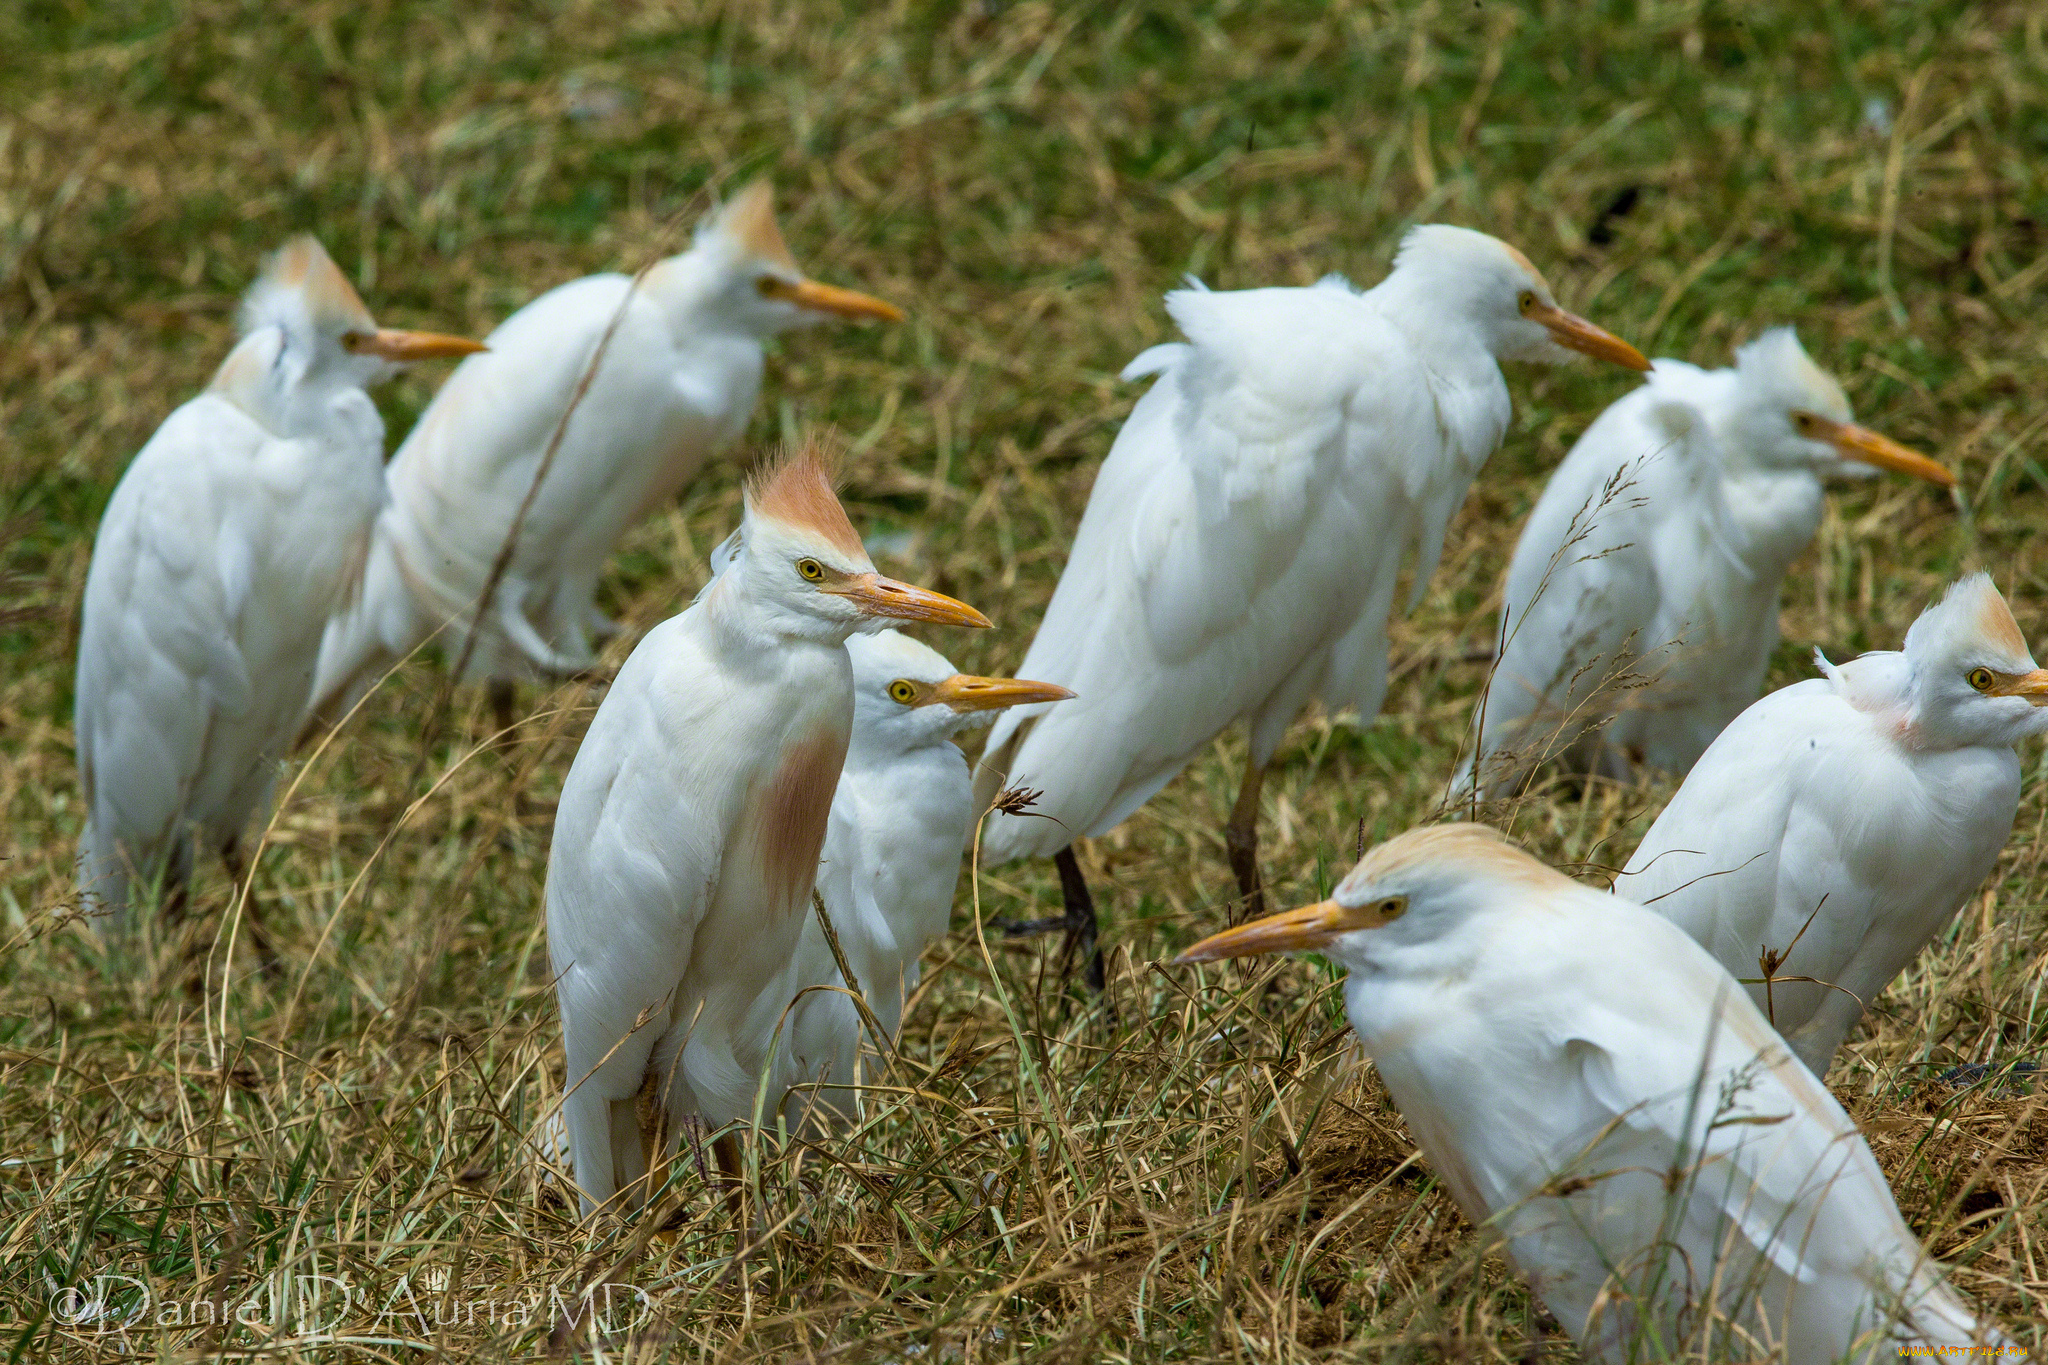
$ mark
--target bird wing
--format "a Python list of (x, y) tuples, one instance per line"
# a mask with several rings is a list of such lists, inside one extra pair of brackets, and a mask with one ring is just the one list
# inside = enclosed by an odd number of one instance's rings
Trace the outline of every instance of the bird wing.
[(116, 815), (119, 826), (136, 838), (168, 828), (195, 781), (215, 718), (239, 716), (252, 706), (252, 681), (237, 641), (253, 575), (245, 518), (219, 474), (247, 468), (272, 436), (232, 405), (205, 394), (175, 411), (137, 456), (111, 497), (95, 541), (79, 647), (76, 723), (81, 767), (94, 803)]
[[(1686, 1226), (1680, 1244), (1720, 1256), (1731, 1285), (1739, 1285), (1747, 1270), (1724, 1259), (1744, 1245), (1796, 1282), (1838, 1278), (1867, 1295), (1866, 1268), (1876, 1262), (1910, 1267), (1920, 1247), (1900, 1218), (1886, 1181), (1853, 1122), (1756, 1010), (1742, 990), (1695, 944), (1658, 918), (1631, 914), (1616, 923), (1601, 952), (1631, 963), (1630, 975), (1571, 1002), (1569, 1013), (1554, 1021), (1556, 1045), (1577, 1060), (1585, 1094), (1594, 1100), (1603, 1127), (1648, 1141), (1624, 1145), (1637, 1161), (1668, 1161), (1667, 1187), (1685, 1190), (1684, 1209), (1666, 1209), (1666, 1227)], [(1715, 1271), (1696, 1262), (1691, 1272), (1701, 1284)]]
[(1661, 519), (1695, 480), (1702, 426), (1688, 407), (1664, 402), (1648, 385), (1617, 401), (1585, 432), (1551, 479), (1517, 542), (1503, 595), (1505, 644), (1487, 696), (1482, 761), (1519, 772), (1576, 738), (1614, 708), (1612, 692), (1653, 633), (1659, 601), (1658, 546)]

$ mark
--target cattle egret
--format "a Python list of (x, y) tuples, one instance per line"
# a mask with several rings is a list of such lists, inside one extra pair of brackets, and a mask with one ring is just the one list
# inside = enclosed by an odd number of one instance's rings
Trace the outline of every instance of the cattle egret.
[[(549, 944), (565, 1038), (567, 1128), (585, 1213), (618, 1197), (638, 1207), (655, 1160), (671, 1156), (686, 1119), (719, 1126), (751, 1114), (756, 1088), (773, 1063), (774, 1035), (746, 1029), (749, 1008), (787, 967), (802, 933), (853, 715), (847, 636), (892, 619), (987, 627), (987, 618), (956, 600), (877, 575), (813, 451), (792, 455), (749, 483), (738, 555), (686, 611), (651, 630), (624, 664), (594, 718), (566, 779), (555, 823), (546, 892)], [(720, 1157), (731, 1172), (731, 1145), (721, 1144)]]
[(1499, 1229), (1511, 1261), (1591, 1360), (1769, 1358), (1800, 1362), (1893, 1359), (1908, 1345), (1951, 1347), (2003, 1340), (1949, 1289), (1905, 1222), (1867, 1145), (1837, 1101), (1793, 1055), (1724, 970), (1667, 921), (1632, 903), (1569, 881), (1480, 825), (1462, 824), (1410, 831), (1370, 852), (1324, 902), (1240, 926), (1195, 945), (1182, 962), (1313, 948), (1347, 968), (1346, 1012), (1426, 1157), (1471, 1221)]
[[(899, 311), (878, 299), (806, 279), (783, 242), (765, 181), (744, 189), (699, 230), (692, 249), (654, 265), (638, 282), (623, 274), (594, 275), (556, 288), (522, 308), (489, 335), (490, 353), (460, 366), (438, 393), (388, 466), (388, 503), (380, 512), (359, 596), (331, 625), (322, 652), (315, 713), (331, 722), (391, 666), (446, 624), (451, 658), (460, 656), (493, 568), (530, 496), (506, 570), (482, 617), (467, 672), (491, 680), (500, 723), (510, 724), (511, 681), (527, 676), (572, 674), (593, 664), (592, 638), (615, 632), (593, 598), (604, 564), (623, 532), (670, 498), (744, 429), (759, 395), (765, 338), (833, 318), (900, 318)], [(541, 487), (533, 487), (547, 448), (573, 400), (577, 404)], [(576, 398), (599, 344), (617, 321), (587, 392)]]
[[(844, 954), (877, 1025), (893, 1041), (925, 947), (947, 931), (962, 854), (974, 816), (969, 767), (952, 737), (1007, 707), (1070, 697), (1063, 687), (1024, 680), (961, 675), (937, 652), (896, 631), (849, 638), (854, 694), (853, 736), (832, 805), (816, 884)], [(844, 1086), (856, 1083), (864, 1026), (820, 924), (814, 916), (806, 923), (788, 981), (765, 997), (759, 1027), (773, 1029), (792, 998), (808, 988), (784, 1024), (798, 1081)], [(799, 1103), (823, 1125), (836, 1105), (828, 1098)]]
[(1810, 361), (1790, 327), (1775, 329), (1738, 350), (1733, 369), (1713, 371), (1659, 358), (1644, 386), (1615, 403), (1585, 432), (1548, 484), (1517, 544), (1504, 595), (1506, 644), (1482, 709), (1478, 766), (1488, 795), (1507, 795), (1540, 761), (1562, 752), (1578, 769), (1627, 780), (1638, 765), (1683, 774), (1730, 721), (1760, 695), (1777, 632), (1782, 576), (1818, 529), (1823, 505), (1822, 476), (1890, 470), (1950, 486), (1946, 468), (1853, 422), (1840, 385)]
[(351, 286), (313, 237), (297, 237), (274, 256), (242, 305), (241, 337), (204, 392), (172, 413), (133, 460), (116, 487), (98, 530), (85, 589), (75, 696), (75, 736), (87, 814), (77, 861), (86, 905), (125, 924), (132, 894), (160, 885), (167, 908), (182, 907), (196, 837), (219, 851), (240, 880), (239, 838), (273, 792), (275, 761), (285, 754), (308, 698), (323, 625), (359, 566), (380, 497), (384, 425), (364, 389), (405, 361), (479, 351), (479, 343), (436, 334), (379, 329)]
[(1738, 977), (1806, 977), (1750, 986), (1750, 992), (1810, 1068), (1822, 1075), (1864, 1010), (1973, 894), (1993, 867), (2014, 823), (2020, 785), (2019, 740), (2048, 731), (2048, 670), (2038, 669), (2005, 602), (1986, 574), (1960, 580), (1909, 628), (1903, 652), (1870, 652), (1837, 667), (1815, 652), (1823, 676), (1779, 689), (1744, 711), (1708, 749), (1639, 846), (1615, 889), (1672, 919)]
[(1500, 360), (1563, 361), (1573, 350), (1640, 370), (1649, 363), (1630, 345), (1558, 307), (1541, 275), (1516, 249), (1478, 232), (1440, 225), (1412, 229), (1383, 282), (1363, 292), (1335, 275), (1309, 288), (1171, 292), (1165, 303), (1189, 341), (1152, 347), (1124, 370), (1125, 379), (1159, 375), (1123, 427), (1095, 482), (1070, 558), (1020, 672), (1066, 685), (1079, 695), (1054, 711), (1022, 707), (997, 722), (976, 792), (984, 804), (1003, 783), (1042, 792), (1029, 815), (992, 814), (982, 848), (991, 862), (1051, 852), (1059, 859), (1071, 933), (1092, 937), (1094, 918), (1069, 842), (1107, 832), (1148, 800), (1224, 729), (1240, 718), (1250, 723), (1249, 764), (1225, 836), (1231, 864), (1248, 906), (1259, 908), (1255, 827), (1262, 776), (1287, 727), (1311, 699), (1372, 719), (1387, 688), (1387, 624), (1401, 562), (1412, 547), (1418, 596), (1439, 557), (1444, 532), (1477, 470), (1500, 443), (1512, 412)]

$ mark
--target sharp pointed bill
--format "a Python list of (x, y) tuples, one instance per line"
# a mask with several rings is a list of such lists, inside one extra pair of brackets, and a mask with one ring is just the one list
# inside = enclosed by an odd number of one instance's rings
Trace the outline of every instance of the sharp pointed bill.
[(1810, 412), (1796, 415), (1812, 428), (1815, 436), (1833, 446), (1843, 458), (1867, 464), (1879, 469), (1925, 480), (1944, 487), (1952, 487), (1955, 482), (1953, 473), (1937, 462), (1879, 433), (1849, 422), (1837, 422)]
[(990, 628), (993, 623), (978, 610), (943, 594), (910, 585), (871, 572), (856, 575), (823, 591), (845, 598), (875, 618), (926, 622), (974, 628)]
[(1652, 364), (1637, 348), (1608, 331), (1551, 303), (1535, 303), (1525, 310), (1525, 315), (1543, 326), (1555, 342), (1569, 350), (1634, 371), (1648, 371)]
[(955, 674), (934, 686), (922, 704), (941, 704), (960, 714), (1003, 710), (1014, 706), (1053, 702), (1073, 698), (1074, 692), (1059, 685), (1022, 679), (996, 678)]
[(805, 279), (789, 281), (764, 276), (763, 292), (769, 296), (782, 299), (798, 307), (848, 320), (902, 321), (905, 316), (900, 309), (878, 298), (852, 290)]
[(392, 329), (378, 329), (369, 333), (355, 332), (345, 333), (341, 340), (344, 348), (353, 354), (376, 356), (395, 363), (407, 363), (438, 358), (457, 358), (489, 350), (485, 343), (458, 336), (438, 333)]

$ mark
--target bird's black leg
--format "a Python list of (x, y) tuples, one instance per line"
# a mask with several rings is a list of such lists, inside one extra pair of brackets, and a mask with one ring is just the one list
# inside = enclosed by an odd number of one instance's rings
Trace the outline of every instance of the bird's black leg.
[(1265, 900), (1258, 867), (1257, 850), (1259, 805), (1264, 773), (1264, 767), (1248, 759), (1246, 774), (1229, 821), (1224, 830), (1227, 856), (1238, 884), (1242, 914), (1232, 917), (1232, 923), (1260, 917), (1265, 913)]
[(498, 734), (508, 732), (517, 724), (516, 703), (517, 699), (516, 684), (508, 679), (493, 678), (487, 684), (486, 693)]
[[(264, 975), (273, 979), (282, 977), (282, 964), (260, 910), (251, 882), (247, 887), (243, 913)], [(233, 884), (238, 887), (245, 885), (247, 866), (240, 852), (238, 839), (230, 839), (221, 847), (220, 856)]]
[(1061, 922), (1066, 934), (1063, 956), (1070, 959), (1078, 954), (1084, 964), (1084, 979), (1091, 993), (1099, 995), (1106, 989), (1103, 959), (1098, 943), (1098, 926), (1093, 900), (1071, 845), (1055, 854), (1055, 863), (1060, 876), (1065, 912)]

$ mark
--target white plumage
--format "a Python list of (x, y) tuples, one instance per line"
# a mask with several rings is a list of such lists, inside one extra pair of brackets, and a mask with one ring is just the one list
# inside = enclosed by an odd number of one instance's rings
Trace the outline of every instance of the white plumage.
[(591, 276), (556, 288), (520, 309), (490, 334), (490, 352), (459, 367), (430, 404), (387, 468), (388, 491), (355, 602), (332, 622), (323, 647), (315, 710), (331, 721), (397, 661), (445, 625), (442, 648), (459, 657), (490, 573), (529, 494), (549, 443), (614, 318), (618, 325), (518, 533), (508, 569), (485, 613), (469, 666), (470, 675), (499, 680), (573, 672), (593, 663), (592, 639), (615, 631), (593, 601), (603, 566), (622, 533), (671, 497), (745, 428), (760, 390), (764, 338), (833, 317), (899, 317), (885, 302), (805, 279), (782, 240), (764, 181), (745, 189), (699, 230), (692, 249), (654, 265), (638, 283), (622, 273)]
[(652, 1159), (672, 1156), (684, 1119), (699, 1118), (715, 1127), (752, 1115), (758, 1084), (772, 1109), (787, 1082), (775, 1060), (775, 1033), (748, 1027), (751, 1007), (785, 971), (807, 920), (828, 813), (846, 751), (853, 710), (846, 637), (885, 618), (987, 625), (971, 607), (876, 575), (815, 456), (799, 453), (750, 485), (739, 553), (688, 610), (651, 630), (622, 667), (581, 744), (560, 798), (549, 861), (546, 916), (566, 1053), (565, 1119), (585, 1213), (620, 1196), (637, 1206)]
[(1903, 1347), (1986, 1345), (2005, 1341), (1951, 1290), (1904, 1221), (1868, 1147), (1837, 1101), (1787, 1049), (1725, 970), (1668, 922), (1634, 904), (1571, 882), (1479, 825), (1413, 830), (1369, 852), (1327, 901), (1232, 929), (1190, 949), (1183, 962), (1312, 947), (1345, 966), (1347, 1014), (1425, 1155), (1470, 1219), (1499, 1229), (1510, 1260), (1592, 1360), (1768, 1358), (1796, 1362), (1895, 1360)]
[(1223, 729), (1241, 718), (1250, 724), (1250, 771), (1232, 832), (1241, 885), (1256, 881), (1249, 849), (1258, 778), (1288, 726), (1311, 699), (1372, 718), (1388, 681), (1386, 630), (1400, 568), (1412, 551), (1417, 589), (1433, 572), (1445, 529), (1478, 469), (1501, 441), (1512, 411), (1499, 360), (1563, 360), (1568, 346), (1642, 369), (1648, 365), (1631, 347), (1558, 308), (1542, 278), (1518, 251), (1468, 229), (1429, 225), (1410, 231), (1386, 280), (1364, 292), (1333, 276), (1314, 287), (1215, 292), (1192, 288), (1167, 295), (1167, 309), (1189, 340), (1152, 348), (1132, 362), (1124, 377), (1159, 376), (1128, 418), (1098, 476), (1061, 580), (1020, 672), (1072, 687), (1078, 698), (1049, 712), (1020, 707), (996, 725), (977, 796), (987, 798), (1002, 781), (1044, 792), (1032, 816), (992, 815), (983, 837), (990, 862), (1060, 850), (1073, 838), (1104, 834), (1150, 798)]
[(2048, 732), (2048, 672), (2037, 668), (2010, 612), (1987, 575), (1977, 574), (1957, 583), (1910, 627), (1903, 652), (1871, 652), (1838, 667), (1819, 659), (1824, 675), (1776, 691), (1747, 709), (1713, 742), (1633, 855), (1615, 890), (1673, 920), (1740, 978), (1759, 978), (1762, 951), (1789, 952), (1774, 974), (1816, 978), (1748, 988), (1808, 1065), (1821, 1075), (1864, 1010), (1977, 890), (2010, 834), (2018, 801), (2021, 768), (2013, 746), (2026, 736)]
[(1810, 361), (1790, 328), (1778, 328), (1739, 349), (1733, 369), (1710, 371), (1659, 358), (1644, 386), (1613, 404), (1588, 428), (1550, 480), (1518, 542), (1504, 592), (1506, 644), (1480, 716), (1479, 771), (1489, 795), (1506, 794), (1546, 758), (1561, 755), (1580, 770), (1628, 779), (1638, 765), (1683, 774), (1729, 721), (1760, 695), (1778, 632), (1778, 601), (1783, 574), (1816, 534), (1823, 508), (1822, 476), (1867, 474), (1883, 468), (1947, 484), (1953, 479), (1940, 465), (1855, 424), (1839, 384)]
[[(816, 884), (874, 1021), (893, 1042), (925, 948), (947, 931), (962, 857), (974, 815), (969, 767), (953, 736), (1009, 706), (1065, 698), (1067, 689), (1037, 682), (962, 675), (939, 653), (891, 629), (846, 641), (852, 666), (854, 715), (850, 745), (831, 808)], [(830, 1088), (854, 1085), (867, 1031), (815, 916), (807, 920), (788, 976), (761, 1002), (764, 1013), (777, 1014), (807, 988), (785, 1023), (795, 1079), (826, 1085), (795, 1105), (825, 1123), (828, 1115), (854, 1112), (851, 1091)]]
[(85, 591), (76, 683), (75, 735), (87, 816), (79, 848), (80, 888), (89, 907), (123, 918), (134, 887), (167, 876), (166, 894), (178, 895), (191, 871), (194, 836), (231, 858), (253, 814), (267, 806), (277, 770), (308, 699), (322, 628), (360, 564), (380, 493), (384, 427), (364, 388), (404, 360), (478, 350), (463, 339), (377, 329), (363, 303), (316, 241), (301, 236), (276, 254), (243, 305), (242, 335), (205, 392), (172, 413), (126, 469), (100, 522)]

